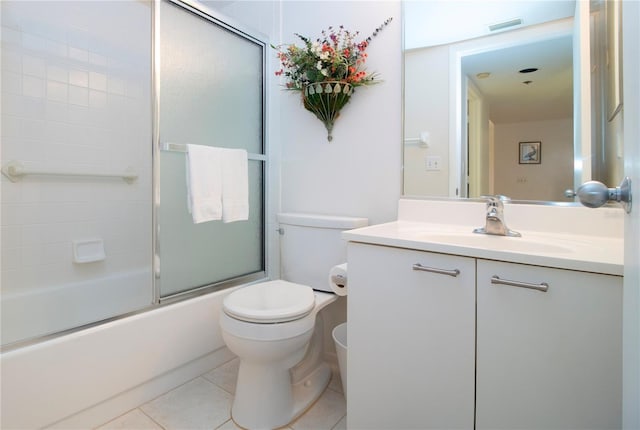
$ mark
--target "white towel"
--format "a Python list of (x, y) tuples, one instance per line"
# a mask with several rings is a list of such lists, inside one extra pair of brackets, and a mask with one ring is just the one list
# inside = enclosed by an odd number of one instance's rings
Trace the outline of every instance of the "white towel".
[(188, 208), (195, 224), (209, 221), (222, 219), (222, 165), (223, 149), (207, 146), (187, 144), (186, 169)]
[(246, 150), (242, 149), (224, 149), (222, 159), (222, 218), (223, 222), (227, 223), (236, 221), (247, 220), (249, 215), (248, 184), (248, 155)]

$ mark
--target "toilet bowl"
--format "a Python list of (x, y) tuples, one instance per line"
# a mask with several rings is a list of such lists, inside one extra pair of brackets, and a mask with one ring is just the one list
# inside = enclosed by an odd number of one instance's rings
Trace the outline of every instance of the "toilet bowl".
[(328, 384), (331, 376), (330, 366), (324, 362), (324, 330), (321, 309), (338, 299), (331, 291), (327, 276), (331, 268), (346, 261), (346, 244), (341, 237), (342, 231), (365, 226), (369, 221), (365, 218), (311, 214), (281, 213), (276, 216), (279, 222), (280, 270), (281, 280), (263, 282), (239, 288), (224, 298), (220, 321), (223, 337), (229, 349), (239, 357), (240, 361), (235, 395), (232, 407), (232, 417), (239, 426), (249, 429), (272, 429), (285, 426), (302, 414), (322, 393)]
[(240, 361), (235, 395), (232, 408), (232, 418), (239, 426), (249, 429), (274, 429), (288, 424), (305, 411), (321, 394), (329, 383), (331, 372), (329, 366), (322, 361), (322, 321), (317, 312), (338, 298), (333, 294), (314, 291), (312, 287), (280, 280), (249, 285), (234, 291), (224, 299), (220, 321), (224, 340), (229, 349), (239, 357)]

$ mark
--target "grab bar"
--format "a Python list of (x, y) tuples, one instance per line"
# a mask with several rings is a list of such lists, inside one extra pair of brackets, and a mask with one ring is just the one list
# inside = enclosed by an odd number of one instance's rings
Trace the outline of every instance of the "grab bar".
[(130, 184), (138, 178), (138, 174), (133, 167), (129, 167), (124, 170), (119, 172), (109, 171), (83, 170), (49, 169), (26, 168), (21, 161), (13, 160), (2, 166), (2, 173), (12, 182), (16, 182), (24, 176), (29, 175), (56, 176), (76, 176), (114, 178), (120, 178)]
[[(169, 142), (165, 142), (161, 144), (160, 148), (162, 151), (177, 152), (186, 153), (187, 149), (186, 144), (175, 143)], [(251, 160), (266, 161), (267, 158), (265, 154), (248, 153), (248, 159)]]

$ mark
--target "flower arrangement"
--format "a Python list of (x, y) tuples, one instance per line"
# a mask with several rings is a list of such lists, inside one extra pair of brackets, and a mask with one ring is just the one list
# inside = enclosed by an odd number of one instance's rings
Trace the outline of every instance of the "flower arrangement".
[(366, 72), (363, 68), (367, 56), (366, 50), (373, 38), (386, 26), (391, 22), (392, 18), (389, 18), (368, 37), (359, 42), (354, 41), (360, 32), (350, 32), (341, 25), (336, 29), (332, 27), (322, 31), (322, 37), (312, 42), (309, 38), (296, 33), (295, 35), (304, 42), (304, 48), (300, 48), (294, 44), (272, 47), (278, 50), (278, 57), (283, 67), (274, 73), (278, 76), (284, 75), (289, 79), (285, 86), (289, 89), (302, 90), (307, 84), (328, 81), (340, 81), (348, 83), (354, 87), (376, 83), (376, 74)]
[(275, 72), (276, 76), (285, 76), (287, 80), (285, 87), (290, 90), (301, 91), (305, 108), (313, 113), (324, 123), (328, 133), (328, 141), (332, 140), (333, 123), (339, 115), (339, 111), (350, 99), (355, 87), (374, 84), (380, 82), (375, 73), (369, 73), (363, 68), (368, 55), (366, 51), (373, 38), (386, 26), (391, 22), (393, 18), (389, 18), (368, 37), (360, 42), (356, 41), (359, 32), (352, 32), (345, 29), (342, 25), (337, 28), (331, 27), (321, 32), (321, 37), (314, 41), (300, 34), (294, 34), (305, 44), (302, 48), (292, 44), (272, 47), (278, 51), (277, 55), (282, 67)]

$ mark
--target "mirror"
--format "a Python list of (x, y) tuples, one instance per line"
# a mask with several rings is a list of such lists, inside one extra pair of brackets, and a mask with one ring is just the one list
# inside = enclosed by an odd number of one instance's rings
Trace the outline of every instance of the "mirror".
[(621, 116), (614, 112), (622, 103), (602, 89), (622, 81), (616, 78), (615, 61), (607, 62), (618, 42), (611, 42), (620, 34), (615, 18), (620, 12), (619, 2), (599, 0), (590, 2), (562, 1), (442, 1), (404, 1), (404, 79), (403, 194), (407, 196), (450, 197), (477, 197), (488, 194), (504, 194), (514, 199), (571, 202), (564, 192), (588, 180), (596, 179), (606, 183), (618, 183), (622, 176)]

